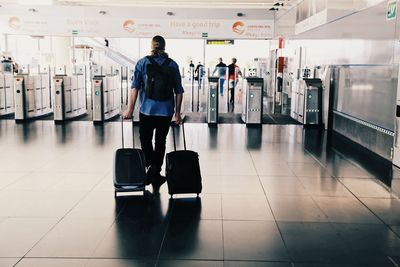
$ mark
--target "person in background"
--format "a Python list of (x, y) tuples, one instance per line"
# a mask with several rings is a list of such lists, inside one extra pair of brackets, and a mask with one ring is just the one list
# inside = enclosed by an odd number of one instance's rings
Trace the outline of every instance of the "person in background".
[(200, 63), (202, 62), (198, 62), (198, 65), (196, 66), (195, 73), (195, 80), (199, 81), (198, 82), (198, 88), (201, 89), (202, 82), (204, 75), (205, 71), (204, 70), (204, 66)]
[(236, 65), (237, 61), (237, 59), (236, 58), (232, 58), (232, 62), (229, 66), (228, 64), (228, 84), (231, 95), (229, 103), (231, 104), (232, 108), (232, 113), (234, 110), (234, 104), (235, 88), (237, 84), (239, 76), (239, 74), (242, 78), (242, 74), (240, 69), (238, 65)]
[(219, 81), (219, 85), (220, 91), (221, 96), (223, 96), (224, 89), (224, 85), (226, 72), (226, 67), (227, 67), (225, 63), (223, 63), (223, 59), (221, 58), (219, 58), (219, 62), (216, 66), (216, 67), (213, 72), (213, 76), (215, 73), (216, 72), (218, 72)]
[(104, 38), (105, 45), (108, 49), (109, 45), (109, 40), (106, 38)]
[[(128, 106), (123, 115), (126, 120), (132, 118), (135, 105), (138, 94), (140, 95), (140, 100), (139, 129), (141, 146), (145, 156), (145, 161), (147, 169), (147, 180), (149, 184), (152, 183), (154, 191), (157, 192), (162, 184), (166, 182), (166, 178), (160, 174), (164, 159), (166, 144), (166, 139), (170, 126), (172, 117), (175, 112), (175, 119), (177, 124), (182, 123), (181, 112), (181, 108), (184, 90), (183, 89), (178, 65), (174, 60), (170, 59), (165, 51), (166, 44), (165, 39), (161, 36), (153, 36), (151, 43), (151, 55), (143, 58), (138, 61), (136, 65), (131, 86), (131, 91), (129, 99)], [(166, 94), (167, 100), (158, 100), (147, 89), (154, 84), (147, 81), (148, 75), (147, 73), (152, 64), (156, 64), (168, 67), (173, 75), (170, 78), (173, 83), (167, 83), (172, 87), (167, 89), (163, 87), (161, 91), (157, 87), (157, 93)], [(155, 144), (153, 148), (153, 135), (155, 135)]]
[(189, 76), (192, 81), (194, 78), (194, 71), (195, 65), (194, 65), (192, 60), (190, 60), (189, 68), (189, 72), (190, 76)]

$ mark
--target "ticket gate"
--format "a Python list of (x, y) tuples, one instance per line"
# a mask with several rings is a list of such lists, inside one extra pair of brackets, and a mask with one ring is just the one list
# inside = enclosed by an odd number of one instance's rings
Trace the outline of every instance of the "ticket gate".
[(14, 77), (13, 75), (9, 73), (4, 73), (6, 74), (0, 74), (0, 116), (6, 115), (14, 113)]
[(86, 82), (85, 75), (81, 74), (76, 75), (69, 76), (65, 75), (58, 75), (53, 78), (54, 84), (54, 121), (59, 122), (78, 117), (87, 114), (86, 89)]
[(322, 83), (321, 79), (316, 79), (304, 78), (296, 81), (294, 89), (292, 93), (292, 100), (291, 117), (298, 121), (302, 124), (307, 125), (322, 125)]
[(53, 112), (52, 107), (51, 100), (51, 96), (50, 77), (49, 73), (40, 73), (36, 75), (23, 74), (14, 77), (15, 117), (15, 121), (21, 121), (37, 117), (48, 115)]
[(113, 75), (107, 76), (94, 76), (92, 82), (92, 90), (93, 112), (93, 123), (103, 122), (108, 120), (120, 114), (121, 108), (121, 80), (119, 75)]
[(246, 79), (242, 93), (243, 108), (242, 111), (242, 118), (243, 122), (247, 125), (251, 124), (256, 125), (262, 125), (263, 101), (264, 79), (257, 77), (246, 77)]
[(218, 77), (209, 77), (208, 79), (209, 83), (209, 87), (207, 99), (207, 123), (210, 125), (214, 125), (218, 124), (218, 105), (219, 79)]

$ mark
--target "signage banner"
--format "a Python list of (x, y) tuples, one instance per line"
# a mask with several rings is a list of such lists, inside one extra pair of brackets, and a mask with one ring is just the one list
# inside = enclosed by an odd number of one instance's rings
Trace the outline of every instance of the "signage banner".
[(234, 45), (234, 40), (207, 40), (207, 45)]
[(75, 35), (89, 37), (134, 37), (147, 38), (156, 35), (161, 35), (167, 38), (191, 38), (240, 39), (273, 39), (273, 33), (274, 25), (272, 20), (231, 20), (189, 19), (160, 19), (108, 18), (73, 17), (69, 18), (53, 16), (42, 17), (36, 16), (0, 15), (0, 32), (10, 34), (36, 35), (55, 36), (70, 36)]
[(397, 4), (396, 0), (389, 0), (387, 4), (387, 8), (386, 19), (388, 20), (392, 20), (396, 19), (397, 8)]

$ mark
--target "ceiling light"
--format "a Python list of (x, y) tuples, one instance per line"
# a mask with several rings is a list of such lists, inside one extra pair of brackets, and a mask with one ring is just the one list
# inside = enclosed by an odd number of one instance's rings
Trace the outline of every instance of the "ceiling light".
[(170, 12), (165, 13), (169, 16), (173, 16), (174, 14), (174, 13), (169, 11)]
[(30, 8), (29, 10), (28, 8), (28, 11), (32, 12), (36, 12), (38, 11), (34, 8)]
[(271, 7), (269, 10), (272, 11), (278, 11), (278, 8)]
[(239, 17), (244, 17), (246, 15), (240, 12), (238, 12), (237, 15)]
[(101, 10), (103, 11), (99, 11), (99, 14), (104, 15), (108, 14), (106, 13), (108, 12)]

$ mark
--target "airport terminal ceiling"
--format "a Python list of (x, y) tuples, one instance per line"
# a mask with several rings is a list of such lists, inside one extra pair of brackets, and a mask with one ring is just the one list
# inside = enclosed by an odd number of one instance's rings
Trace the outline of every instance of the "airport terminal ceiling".
[(136, 1), (126, 0), (109, 1), (99, 0), (24, 0), (6, 0), (4, 1), (0, 1), (0, 3), (25, 4), (62, 5), (77, 5), (100, 6), (144, 6), (167, 7), (172, 7), (187, 8), (194, 7), (207, 8), (211, 6), (214, 8), (248, 8), (265, 9), (276, 8), (285, 9), (290, 7), (298, 1), (294, 0), (222, 0), (215, 1), (207, 0), (202, 1), (198, 0), (167, 0), (163, 1), (157, 0), (134, 0)]

